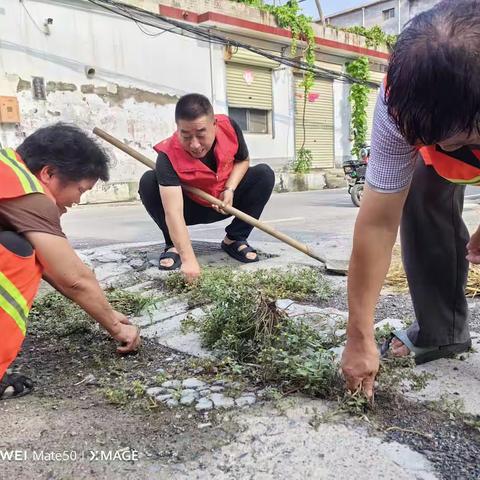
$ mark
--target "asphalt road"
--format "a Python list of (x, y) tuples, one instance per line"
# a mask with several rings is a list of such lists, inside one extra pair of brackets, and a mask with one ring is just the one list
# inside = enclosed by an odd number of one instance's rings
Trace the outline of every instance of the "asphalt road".
[[(338, 241), (345, 243), (351, 239), (358, 208), (353, 205), (346, 189), (341, 189), (273, 194), (263, 214), (261, 219), (290, 236), (304, 243), (330, 243)], [(140, 202), (76, 206), (61, 218), (64, 230), (72, 244), (77, 248), (87, 248), (118, 243), (163, 241), (161, 233)], [(480, 188), (468, 186), (466, 192), (465, 218), (470, 228), (476, 227), (480, 221)], [(224, 228), (231, 220), (206, 225), (190, 226), (191, 237), (195, 240), (222, 240), (224, 233)], [(254, 228), (250, 239), (262, 241), (277, 241), (272, 237)]]
[[(305, 243), (351, 235), (358, 210), (352, 203), (346, 189), (336, 189), (293, 193), (273, 194), (261, 218), (279, 230)], [(72, 244), (77, 248), (87, 248), (116, 243), (163, 241), (160, 231), (139, 202), (127, 203), (76, 206), (63, 216), (62, 223), (64, 230)], [(232, 220), (227, 219), (224, 221), (207, 225), (199, 225), (190, 227), (192, 239), (201, 240), (206, 239), (219, 241), (223, 238), (225, 226)], [(255, 228), (250, 239), (267, 241), (274, 239)]]

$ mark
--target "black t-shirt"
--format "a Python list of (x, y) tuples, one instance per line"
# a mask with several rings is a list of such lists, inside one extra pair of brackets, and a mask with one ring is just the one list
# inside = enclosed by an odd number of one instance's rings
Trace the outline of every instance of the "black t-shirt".
[[(158, 155), (156, 165), (156, 174), (159, 185), (164, 186), (180, 186), (181, 182), (168, 157), (165, 153), (161, 152)], [(237, 136), (238, 144), (238, 149), (234, 157), (234, 162), (237, 163), (246, 160), (249, 155), (248, 149), (242, 132), (240, 127), (233, 119), (229, 118)], [(204, 158), (200, 159), (205, 165), (216, 173), (217, 167), (214, 153), (215, 141), (212, 147)]]

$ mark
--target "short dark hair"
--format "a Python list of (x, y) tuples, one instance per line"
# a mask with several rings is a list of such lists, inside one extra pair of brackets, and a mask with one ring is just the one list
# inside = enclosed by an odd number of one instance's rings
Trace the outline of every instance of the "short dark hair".
[(410, 144), (421, 143), (427, 145), (435, 144), (461, 132), (471, 133), (475, 130), (479, 131), (480, 109), (480, 0), (444, 0), (431, 9), (413, 18), (400, 35), (393, 52), (388, 69), (385, 96), (390, 116), (394, 119), (400, 131)]
[(31, 171), (36, 174), (45, 166), (50, 166), (54, 168), (61, 179), (65, 181), (77, 181), (87, 179), (100, 179), (106, 182), (109, 178), (109, 157), (96, 141), (79, 128), (73, 125), (60, 122), (37, 130), (26, 138), (16, 150)]
[(212, 105), (207, 97), (203, 95), (194, 93), (182, 96), (176, 104), (175, 113), (175, 121), (183, 120), (192, 121), (204, 116), (213, 116), (214, 113)]

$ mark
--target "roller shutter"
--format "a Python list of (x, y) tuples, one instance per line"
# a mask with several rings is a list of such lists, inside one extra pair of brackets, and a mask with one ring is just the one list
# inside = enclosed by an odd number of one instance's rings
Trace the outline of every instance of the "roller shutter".
[[(332, 80), (320, 79), (316, 79), (313, 87), (311, 91), (307, 93), (307, 98), (305, 114), (305, 148), (311, 151), (313, 156), (313, 168), (330, 168), (334, 167), (334, 117), (333, 84)], [(295, 140), (296, 150), (301, 148), (303, 141), (303, 120), (304, 90), (301, 84), (302, 80), (302, 76), (296, 76), (295, 81), (296, 94), (295, 95)]]

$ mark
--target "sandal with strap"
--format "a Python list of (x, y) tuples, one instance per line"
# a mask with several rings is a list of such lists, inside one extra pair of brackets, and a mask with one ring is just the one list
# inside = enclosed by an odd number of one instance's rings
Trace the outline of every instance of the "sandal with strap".
[(32, 392), (34, 388), (33, 381), (29, 378), (23, 375), (17, 373), (13, 373), (9, 374), (6, 373), (0, 381), (0, 399), (1, 401), (9, 399), (18, 398), (26, 395)]
[[(249, 263), (258, 262), (258, 254), (254, 259), (250, 259), (245, 255), (250, 252), (257, 253), (255, 249), (254, 249), (245, 241), (236, 241), (230, 244), (226, 244), (223, 240), (221, 244), (221, 247), (228, 255), (237, 260), (244, 263)], [(242, 249), (239, 248), (245, 245), (247, 246)]]
[(391, 341), (396, 338), (402, 342), (410, 351), (414, 356), (415, 363), (418, 365), (442, 358), (451, 358), (456, 354), (468, 351), (471, 347), (471, 339), (463, 343), (459, 343), (441, 346), (425, 347), (418, 347), (413, 344), (409, 338), (406, 330), (400, 330), (392, 333), (390, 338), (386, 340), (381, 346), (380, 353), (383, 358), (387, 356), (390, 348)]
[[(159, 261), (159, 267), (157, 267), (161, 270), (170, 271), (179, 269), (181, 267), (182, 263), (180, 256), (177, 252), (170, 251), (167, 251), (168, 249), (173, 247), (167, 247), (164, 251), (160, 256)], [(160, 263), (160, 261), (166, 259), (172, 259), (174, 263), (170, 266), (165, 266)]]

